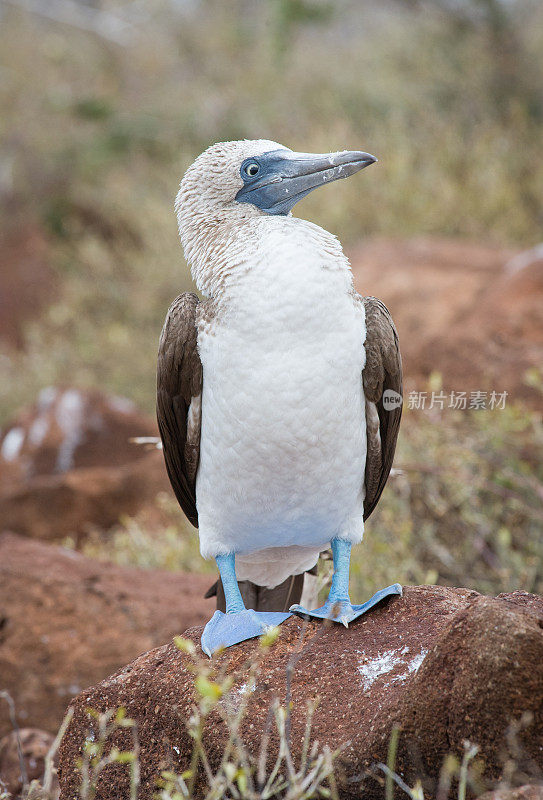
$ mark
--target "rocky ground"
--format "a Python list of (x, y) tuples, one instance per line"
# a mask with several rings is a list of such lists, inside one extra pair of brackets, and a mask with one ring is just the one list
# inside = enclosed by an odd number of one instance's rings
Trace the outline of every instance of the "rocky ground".
[[(211, 615), (215, 604), (203, 597), (210, 584), (209, 576), (191, 575), (125, 568), (97, 562), (71, 550), (4, 533), (0, 535), (0, 667), (1, 689), (9, 692), (15, 704), (17, 720), (21, 726), (39, 728), (55, 733), (63, 718), (68, 702), (85, 687), (94, 684), (138, 655), (167, 641), (190, 626), (204, 623)], [(11, 730), (11, 723), (4, 707), (0, 707), (0, 737)]]
[[(233, 717), (246, 693), (251, 692), (239, 733), (249, 753), (259, 754), (273, 698), (291, 702), (291, 757), (296, 765), (302, 757), (308, 702), (320, 698), (313, 718), (312, 739), (333, 750), (342, 747), (337, 763), (340, 798), (383, 798), (383, 773), (374, 765), (385, 761), (394, 725), (401, 728), (395, 769), (410, 786), (422, 778), (426, 796), (434, 797), (444, 759), (451, 752), (462, 757), (464, 739), (479, 743), (480, 788), (502, 777), (507, 760), (513, 757), (522, 776), (535, 779), (540, 773), (543, 724), (543, 601), (538, 597), (519, 592), (491, 599), (466, 590), (437, 587), (407, 587), (402, 598), (393, 599), (346, 629), (292, 618), (283, 624), (280, 639), (261, 663), (254, 688), (248, 681), (247, 663), (257, 656), (258, 646), (252, 641), (237, 645), (216, 658), (223, 675), (233, 677), (233, 686), (207, 716), (202, 740), (211, 774), (219, 771), (229, 734), (224, 717)], [(171, 643), (143, 655), (117, 673), (76, 697), (72, 704), (75, 713), (60, 750), (61, 799), (74, 797), (80, 778), (77, 764), (89, 736), (98, 736), (87, 709), (101, 712), (122, 707), (137, 724), (140, 750), (141, 781), (140, 798), (152, 798), (161, 770), (182, 772), (190, 761), (194, 741), (186, 728), (196, 702), (189, 658)], [(128, 771), (116, 763), (103, 771), (98, 782), (96, 800), (114, 800), (128, 795)], [(275, 762), (280, 741), (276, 731), (270, 734), (267, 750), (268, 768)], [(118, 729), (109, 740), (123, 750), (129, 747), (130, 731)], [(201, 627), (185, 633), (198, 646)], [(206, 777), (200, 774), (198, 796)], [(289, 668), (293, 674), (287, 691)]]
[(40, 394), (35, 404), (25, 409), (5, 427), (0, 437), (0, 515), (3, 529), (42, 540), (59, 541), (70, 535), (77, 543), (93, 528), (106, 530), (116, 523), (123, 514), (135, 514), (142, 507), (151, 505), (159, 491), (170, 491), (161, 451), (133, 443), (132, 438), (159, 435), (155, 421), (137, 410), (129, 400), (73, 387), (46, 387)]

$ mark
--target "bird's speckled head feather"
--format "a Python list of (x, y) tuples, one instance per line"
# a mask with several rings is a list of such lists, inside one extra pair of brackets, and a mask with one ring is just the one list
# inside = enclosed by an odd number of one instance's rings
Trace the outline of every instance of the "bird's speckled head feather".
[(181, 181), (176, 201), (176, 209), (180, 225), (189, 214), (202, 208), (208, 211), (214, 207), (224, 208), (230, 206), (234, 211), (239, 205), (236, 200), (237, 193), (244, 186), (240, 171), (241, 164), (248, 158), (256, 157), (270, 151), (287, 150), (284, 146), (270, 140), (242, 140), (214, 144), (204, 151), (187, 170)]
[(214, 295), (230, 260), (235, 256), (231, 251), (234, 244), (234, 239), (238, 239), (238, 248), (242, 247), (244, 223), (250, 222), (263, 214), (255, 206), (236, 202), (236, 195), (243, 186), (240, 170), (241, 165), (245, 159), (271, 151), (287, 148), (275, 142), (267, 140), (242, 140), (216, 143), (203, 152), (187, 170), (181, 181), (175, 204), (179, 231), (184, 253), (198, 287), (206, 295)]

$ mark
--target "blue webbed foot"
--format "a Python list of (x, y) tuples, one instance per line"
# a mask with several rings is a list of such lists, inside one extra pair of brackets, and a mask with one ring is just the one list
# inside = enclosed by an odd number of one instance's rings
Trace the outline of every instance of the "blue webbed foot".
[(350, 622), (356, 619), (374, 607), (387, 597), (397, 595), (402, 595), (402, 588), (400, 584), (396, 583), (378, 591), (365, 603), (361, 605), (352, 605), (349, 600), (332, 600), (329, 598), (323, 606), (314, 610), (308, 610), (299, 605), (294, 605), (290, 607), (290, 611), (299, 616), (306, 618), (329, 619), (333, 621), (341, 623), (347, 627)]
[(228, 647), (234, 644), (253, 638), (261, 636), (270, 627), (279, 625), (292, 615), (288, 612), (259, 612), (249, 609), (244, 609), (239, 611), (227, 613), (216, 611), (211, 619), (206, 625), (202, 634), (201, 643), (202, 650), (210, 657), (219, 647)]

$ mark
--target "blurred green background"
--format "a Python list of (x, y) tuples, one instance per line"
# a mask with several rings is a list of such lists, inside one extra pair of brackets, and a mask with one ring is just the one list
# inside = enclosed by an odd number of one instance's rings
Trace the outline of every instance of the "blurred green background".
[[(168, 304), (192, 283), (178, 243), (173, 203), (180, 177), (197, 154), (216, 140), (268, 137), (303, 152), (361, 148), (379, 156), (378, 172), (307, 197), (295, 211), (336, 233), (347, 247), (368, 236), (447, 235), (525, 249), (543, 239), (543, 4), (535, 0), (461, 0), (366, 2), (305, 0), (148, 2), (47, 3), (34, 0), (31, 13), (21, 1), (0, 4), (0, 195), (3, 237), (26, 226), (44, 236), (55, 289), (43, 312), (27, 318), (21, 348), (4, 348), (0, 357), (0, 426), (48, 384), (94, 386), (131, 398), (144, 410), (153, 413), (157, 340)], [(392, 480), (356, 558), (355, 579), (364, 593), (391, 580), (464, 584), (485, 591), (543, 589), (542, 432), (538, 411), (514, 402), (491, 418), (472, 412), (405, 414), (397, 463), (421, 465)], [(93, 544), (92, 554), (147, 565), (197, 568), (194, 550), (169, 535), (148, 544), (130, 521), (103, 545)], [(172, 510), (172, 525), (182, 525), (181, 516)]]

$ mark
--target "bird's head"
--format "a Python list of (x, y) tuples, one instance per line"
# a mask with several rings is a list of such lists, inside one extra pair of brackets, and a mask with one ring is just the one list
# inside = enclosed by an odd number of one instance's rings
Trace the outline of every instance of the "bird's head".
[(262, 214), (275, 215), (287, 215), (296, 203), (314, 189), (341, 178), (348, 177), (378, 160), (364, 151), (344, 151), (325, 154), (298, 153), (270, 140), (244, 140), (214, 144), (201, 154), (189, 168), (181, 182), (176, 204), (177, 212), (186, 215), (190, 210), (205, 209), (212, 211), (214, 207), (239, 209), (239, 204), (248, 204)]
[(287, 216), (295, 204), (314, 189), (341, 178), (348, 177), (378, 160), (373, 156), (363, 151), (346, 151), (323, 154), (298, 153), (270, 140), (243, 140), (214, 144), (201, 154), (188, 169), (181, 181), (176, 203), (179, 230), (187, 259), (193, 266), (196, 259), (201, 261), (204, 252), (217, 251), (212, 242), (219, 229), (230, 231), (228, 238), (234, 233), (239, 237), (241, 224), (256, 217)]

